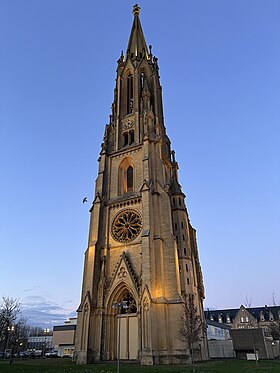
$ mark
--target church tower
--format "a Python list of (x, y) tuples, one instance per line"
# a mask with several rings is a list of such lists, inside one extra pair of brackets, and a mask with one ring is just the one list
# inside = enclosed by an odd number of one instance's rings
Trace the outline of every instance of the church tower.
[[(185, 202), (185, 197), (178, 180), (178, 167), (164, 123), (162, 96), (157, 58), (153, 56), (151, 46), (147, 47), (139, 17), (140, 9), (137, 3), (133, 8), (134, 19), (126, 53), (121, 55), (117, 63), (117, 72), (112, 109), (109, 122), (106, 126), (99, 159), (99, 166), (94, 198), (90, 213), (90, 222), (88, 244), (85, 256), (81, 303), (78, 309), (78, 320), (76, 336), (76, 363), (87, 363), (104, 360), (117, 360), (118, 334), (120, 342), (120, 358), (137, 360), (144, 364), (171, 364), (189, 361), (190, 352), (180, 333), (182, 327), (183, 299), (193, 298), (199, 314), (204, 321), (203, 306), (204, 288), (196, 240), (196, 231), (191, 227)], [(204, 329), (200, 340), (194, 348), (197, 361), (207, 359), (207, 344)]]

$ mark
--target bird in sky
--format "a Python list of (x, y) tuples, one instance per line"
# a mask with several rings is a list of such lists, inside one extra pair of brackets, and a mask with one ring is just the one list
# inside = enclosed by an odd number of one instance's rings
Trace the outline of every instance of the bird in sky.
[(88, 202), (87, 197), (84, 197), (82, 202), (84, 203)]

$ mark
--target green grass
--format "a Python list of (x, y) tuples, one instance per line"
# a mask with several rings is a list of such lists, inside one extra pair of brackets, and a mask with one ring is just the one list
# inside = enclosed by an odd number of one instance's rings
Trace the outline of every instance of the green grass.
[[(254, 373), (272, 373), (276, 372), (280, 373), (280, 361), (259, 361), (259, 367), (256, 366), (254, 361), (226, 360), (222, 361), (211, 361), (203, 363), (196, 363), (193, 367), (185, 365), (175, 366), (177, 365), (169, 366), (144, 366), (133, 364), (125, 365), (121, 365), (120, 369), (120, 373), (173, 373), (192, 373), (194, 368), (194, 373)], [(105, 364), (77, 366), (69, 360), (71, 359), (63, 358), (61, 359), (41, 359), (15, 360), (13, 365), (9, 365), (9, 360), (0, 360), (0, 373), (55, 373), (116, 373), (116, 364), (113, 363), (105, 365)]]

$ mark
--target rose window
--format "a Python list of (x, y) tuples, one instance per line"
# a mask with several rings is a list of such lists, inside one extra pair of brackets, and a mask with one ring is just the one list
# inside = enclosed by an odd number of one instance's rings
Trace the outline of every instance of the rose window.
[(124, 243), (130, 242), (136, 238), (140, 234), (142, 227), (142, 221), (140, 213), (135, 210), (127, 209), (127, 210), (119, 212), (113, 220), (111, 232), (112, 236), (116, 241)]

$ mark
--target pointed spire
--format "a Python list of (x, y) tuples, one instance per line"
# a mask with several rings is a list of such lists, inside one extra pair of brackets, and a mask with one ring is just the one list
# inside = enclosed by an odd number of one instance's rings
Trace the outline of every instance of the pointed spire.
[(132, 27), (128, 44), (127, 49), (127, 54), (133, 55), (133, 57), (138, 57), (141, 55), (139, 54), (143, 52), (144, 49), (144, 53), (148, 56), (148, 51), (143, 31), (141, 25), (139, 17), (140, 12), (140, 8), (137, 3), (133, 6), (133, 10), (132, 12), (134, 15), (134, 19)]

